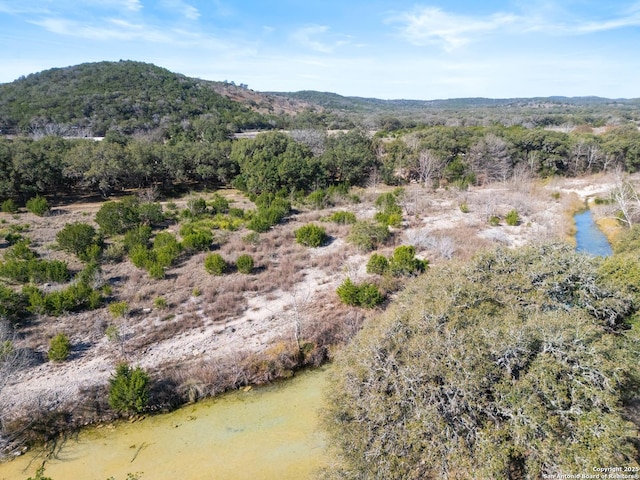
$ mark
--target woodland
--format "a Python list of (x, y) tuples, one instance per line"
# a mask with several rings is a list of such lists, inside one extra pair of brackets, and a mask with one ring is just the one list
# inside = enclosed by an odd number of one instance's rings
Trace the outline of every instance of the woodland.
[[(324, 420), (335, 463), (318, 475), (324, 478), (533, 478), (614, 465), (637, 467), (640, 461), (638, 376), (640, 284), (640, 198), (634, 176), (640, 169), (640, 101), (602, 98), (462, 99), (430, 101), (364, 99), (319, 92), (258, 93), (243, 85), (189, 78), (149, 64), (123, 61), (78, 65), (33, 74), (0, 87), (0, 316), (0, 446), (4, 455), (91, 422), (164, 410), (230, 389), (290, 376), (296, 369), (332, 361), (335, 365)], [(536, 214), (556, 207), (569, 216), (586, 204), (550, 186), (558, 179), (588, 178), (615, 174), (615, 188), (590, 200), (612, 217), (614, 255), (603, 260), (576, 253), (566, 237), (544, 231), (531, 245), (509, 244), (493, 230), (493, 241), (468, 240), (478, 232), (453, 223), (447, 234), (425, 234), (424, 224), (442, 198), (456, 207), (456, 216), (475, 212), (484, 227), (527, 229), (538, 222)], [(232, 335), (248, 310), (252, 295), (271, 299), (287, 296), (286, 337), (276, 325), (249, 350), (186, 363), (182, 369), (167, 360), (132, 363), (169, 338), (213, 327)], [(70, 398), (36, 407), (14, 400), (24, 373), (80, 361), (94, 349), (105, 354), (111, 369), (76, 388)], [(303, 303), (298, 284), (320, 270), (330, 290), (311, 290)], [(510, 196), (495, 193), (473, 197), (484, 188), (506, 189)], [(317, 251), (347, 246), (324, 257)], [(465, 236), (465, 247), (450, 241)]]

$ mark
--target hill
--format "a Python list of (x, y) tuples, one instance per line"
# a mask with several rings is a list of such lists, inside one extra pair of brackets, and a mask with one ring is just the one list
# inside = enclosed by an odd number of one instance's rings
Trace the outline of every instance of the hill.
[(86, 129), (93, 135), (103, 135), (110, 127), (115, 126), (125, 133), (147, 130), (203, 115), (216, 117), (232, 131), (250, 128), (271, 128), (278, 120), (278, 115), (297, 113), (305, 107), (303, 103), (261, 94), (233, 84), (190, 78), (151, 64), (130, 61), (88, 63), (62, 68), (56, 68), (29, 75), (10, 83), (0, 85), (0, 130), (12, 132), (31, 132), (38, 129), (45, 129), (47, 133), (66, 133), (70, 130)]

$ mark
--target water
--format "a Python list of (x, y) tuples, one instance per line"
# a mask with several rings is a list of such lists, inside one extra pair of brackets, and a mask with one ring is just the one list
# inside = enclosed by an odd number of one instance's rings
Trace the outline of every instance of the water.
[[(142, 472), (141, 480), (239, 480), (298, 479), (313, 478), (313, 472), (325, 462), (325, 439), (319, 428), (319, 412), (327, 379), (327, 367), (297, 375), (286, 382), (245, 392), (235, 392), (183, 408), (171, 413), (151, 417), (136, 423), (117, 423), (115, 427), (89, 428), (82, 431), (77, 438), (66, 442), (57, 454), (56, 458), (47, 461), (45, 475), (55, 480), (105, 480), (112, 476), (117, 480), (125, 480), (127, 473)], [(33, 475), (42, 461), (42, 457), (34, 451), (5, 464), (0, 464), (0, 480), (23, 480)]]
[(613, 253), (611, 247), (606, 237), (598, 227), (594, 220), (590, 210), (586, 210), (573, 216), (576, 224), (576, 251), (583, 252), (596, 256), (609, 256)]

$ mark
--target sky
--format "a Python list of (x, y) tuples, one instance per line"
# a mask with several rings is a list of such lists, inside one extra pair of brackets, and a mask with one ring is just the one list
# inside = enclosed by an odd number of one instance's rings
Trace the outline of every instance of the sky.
[(476, 97), (505, 98), (561, 95), (640, 98), (640, 0), (514, 0), (498, 1), (458, 0), (305, 0), (0, 0), (0, 84), (47, 69), (100, 61), (134, 60), (151, 63), (191, 77), (246, 84), (256, 91), (281, 91), (317, 90), (345, 95), (386, 99), (434, 99)]

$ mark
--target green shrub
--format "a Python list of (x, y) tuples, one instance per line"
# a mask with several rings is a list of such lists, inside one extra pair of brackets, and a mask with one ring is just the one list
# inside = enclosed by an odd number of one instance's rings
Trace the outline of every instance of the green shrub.
[(310, 193), (306, 198), (306, 202), (314, 207), (314, 208), (319, 209), (328, 207), (332, 205), (331, 199), (326, 190), (322, 189), (318, 189)]
[(122, 234), (140, 224), (139, 207), (139, 203), (137, 199), (133, 197), (128, 197), (118, 202), (109, 201), (103, 204), (100, 209), (96, 214), (95, 220), (104, 234), (109, 235)]
[(135, 246), (142, 246), (148, 249), (152, 234), (152, 228), (147, 225), (139, 225), (127, 231), (124, 236), (123, 243), (124, 248), (127, 252), (131, 252)]
[(80, 259), (84, 261), (89, 261), (102, 251), (102, 241), (93, 226), (85, 223), (76, 222), (67, 224), (56, 234), (56, 240), (60, 248), (75, 255)]
[(398, 227), (402, 226), (402, 215), (399, 213), (395, 213), (377, 212), (374, 216), (374, 220), (381, 224), (385, 226)]
[(201, 251), (206, 251), (210, 249), (213, 241), (213, 235), (210, 231), (204, 230), (199, 230), (192, 233), (188, 234), (182, 238), (182, 243), (184, 247), (190, 250)]
[(337, 211), (328, 217), (328, 220), (335, 223), (343, 225), (349, 224), (353, 224), (357, 221), (355, 214), (351, 212), (345, 211)]
[(251, 232), (246, 235), (242, 237), (242, 241), (247, 244), (256, 245), (258, 245), (260, 241), (260, 236), (258, 232)]
[(328, 239), (325, 229), (314, 224), (309, 224), (299, 228), (294, 231), (297, 243), (309, 247), (318, 247), (324, 244)]
[(15, 322), (25, 315), (28, 310), (28, 297), (22, 293), (18, 293), (3, 285), (0, 285), (0, 317), (7, 319), (7, 320)]
[(141, 203), (138, 207), (138, 220), (141, 224), (148, 225), (157, 225), (161, 223), (165, 220), (165, 217), (162, 210), (162, 206), (158, 203)]
[(367, 308), (373, 308), (384, 301), (384, 297), (378, 288), (378, 287), (370, 283), (364, 283), (360, 285), (354, 284), (349, 277), (337, 288), (336, 292), (343, 303), (350, 306), (355, 306)]
[(237, 258), (236, 263), (237, 270), (241, 273), (248, 274), (252, 273), (254, 266), (254, 260), (250, 255), (246, 254), (242, 254)]
[(207, 209), (207, 205), (205, 200), (200, 197), (192, 198), (187, 201), (187, 208), (188, 216), (192, 217), (196, 217), (205, 213)]
[(464, 202), (460, 204), (459, 208), (462, 213), (468, 213), (471, 211), (467, 202)]
[(48, 201), (43, 197), (39, 195), (33, 197), (27, 201), (26, 206), (27, 210), (32, 213), (39, 216), (43, 216), (50, 211), (50, 207)]
[(7, 213), (17, 213), (18, 211), (18, 206), (16, 202), (12, 199), (10, 198), (3, 201), (1, 207), (2, 212)]
[(129, 310), (129, 304), (125, 301), (119, 301), (121, 302), (116, 302), (109, 304), (108, 309), (113, 318), (123, 318), (128, 314)]
[(513, 209), (506, 214), (505, 219), (507, 225), (512, 226), (517, 226), (520, 222), (520, 218), (518, 213), (517, 210)]
[(212, 214), (219, 214), (230, 213), (229, 202), (226, 198), (216, 193), (214, 194), (212, 199), (205, 203), (211, 208)]
[(383, 275), (388, 272), (389, 268), (389, 263), (388, 259), (384, 256), (376, 253), (374, 253), (370, 258), (367, 264), (366, 269), (367, 273), (372, 274)]
[(125, 362), (117, 366), (116, 370), (109, 380), (109, 396), (108, 401), (111, 408), (118, 412), (129, 414), (142, 412), (146, 407), (148, 402), (149, 386), (150, 379), (148, 375), (141, 367), (131, 368)]
[(61, 362), (66, 360), (70, 354), (71, 346), (70, 342), (68, 338), (65, 334), (61, 333), (52, 338), (50, 342), (48, 353), (48, 358), (52, 361), (57, 362)]
[(352, 227), (350, 233), (346, 240), (362, 251), (370, 251), (375, 249), (386, 241), (391, 236), (387, 226), (378, 224), (368, 221), (357, 221)]
[(104, 261), (112, 263), (117, 263), (123, 260), (126, 254), (126, 248), (122, 242), (114, 242), (116, 243), (109, 244), (103, 252), (102, 256)]
[(167, 308), (168, 305), (166, 299), (163, 297), (158, 297), (154, 299), (154, 307), (158, 309), (163, 309)]
[(227, 264), (223, 257), (217, 253), (207, 255), (204, 262), (205, 270), (210, 274), (219, 276), (224, 274), (228, 268)]
[(424, 272), (428, 262), (415, 258), (415, 248), (412, 246), (400, 246), (395, 249), (389, 263), (389, 269), (394, 276), (412, 276)]
[(500, 217), (496, 216), (491, 216), (488, 221), (489, 225), (494, 226), (498, 226), (500, 223)]

